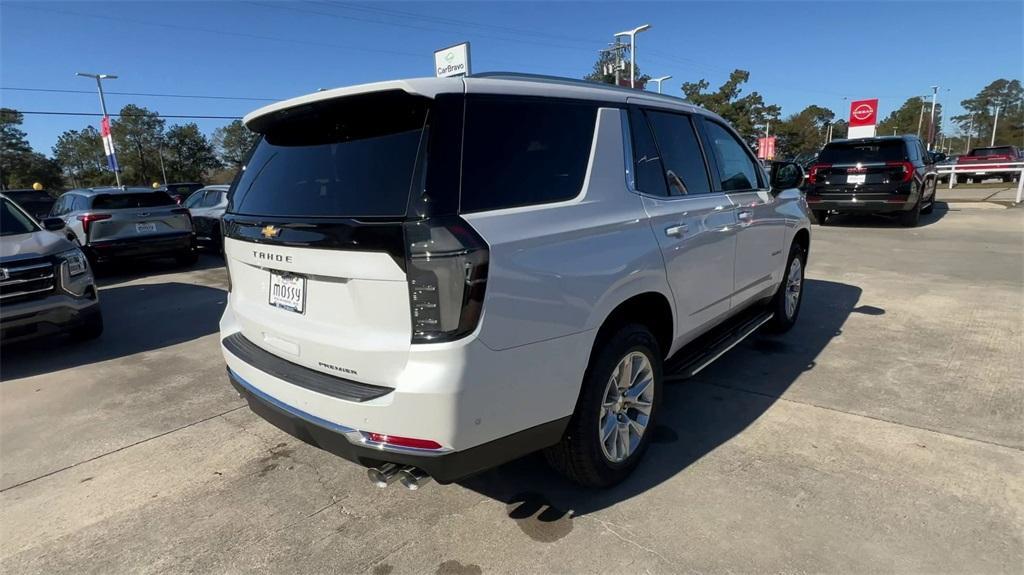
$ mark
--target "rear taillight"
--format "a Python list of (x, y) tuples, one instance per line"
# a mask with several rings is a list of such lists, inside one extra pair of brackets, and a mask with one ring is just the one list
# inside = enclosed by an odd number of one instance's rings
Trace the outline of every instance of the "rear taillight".
[(470, 333), (475, 329), (481, 314), (488, 270), (489, 252), (486, 244), (465, 221), (456, 216), (447, 216), (405, 223), (405, 237), (408, 248), (406, 258), (413, 332), (412, 343), (429, 343), (455, 340)]
[(820, 172), (827, 170), (831, 168), (831, 164), (818, 163), (811, 165), (808, 171), (808, 183), (813, 184), (818, 183), (818, 179), (820, 175)]
[(889, 167), (898, 168), (897, 177), (903, 183), (911, 181), (915, 170), (912, 163), (905, 161), (890, 161), (885, 164)]
[(84, 214), (77, 216), (77, 219), (82, 222), (84, 235), (88, 236), (90, 229), (91, 223), (98, 221), (109, 219), (113, 216), (109, 214)]

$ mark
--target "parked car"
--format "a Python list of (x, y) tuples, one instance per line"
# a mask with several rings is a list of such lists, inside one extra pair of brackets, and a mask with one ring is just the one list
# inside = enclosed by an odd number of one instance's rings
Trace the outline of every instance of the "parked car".
[(196, 191), (204, 187), (204, 184), (195, 182), (184, 182), (180, 183), (170, 183), (156, 189), (165, 192), (173, 198), (179, 206)]
[(41, 225), (4, 194), (0, 194), (0, 340), (6, 343), (47, 334), (66, 333), (77, 339), (93, 339), (100, 336), (104, 329), (97, 291), (89, 265), (82, 251), (62, 235), (63, 221), (56, 218), (44, 219)]
[(166, 192), (144, 188), (111, 188), (76, 189), (69, 191), (61, 196), (52, 208), (52, 216), (61, 218), (74, 233), (86, 254), (94, 264), (125, 258), (171, 256), (182, 265), (191, 265), (197, 260), (197, 256), (190, 214), (187, 208), (179, 207)]
[(965, 173), (963, 178), (957, 177), (964, 182), (968, 178), (976, 184), (991, 178), (998, 178), (1005, 182), (1015, 181), (1020, 172), (999, 171), (995, 173), (991, 170), (1010, 168), (1013, 166), (999, 164), (999, 162), (1022, 162), (1021, 151), (1014, 146), (997, 146), (995, 147), (980, 147), (971, 149), (967, 155), (960, 156), (957, 162), (957, 174), (960, 168), (970, 168), (975, 164), (984, 165), (979, 168)]
[(785, 332), (798, 319), (810, 236), (806, 205), (798, 187), (804, 173), (796, 164), (775, 164), (774, 186), (736, 132), (718, 116), (677, 99), (573, 80), (495, 74), (463, 78), (399, 80), (319, 92), (261, 108), (244, 119), (262, 137), (232, 193), (223, 221), (230, 292), (219, 330), (230, 380), (256, 413), (297, 437), (369, 468), (369, 478), (382, 487), (396, 479), (413, 489), (432, 477), (445, 484), (543, 448), (552, 466), (583, 486), (610, 486), (632, 472), (650, 442), (665, 397), (662, 385), (667, 360), (681, 377), (697, 372), (760, 327)]
[(898, 213), (902, 225), (910, 227), (918, 225), (920, 214), (929, 214), (934, 208), (936, 184), (937, 180), (932, 158), (916, 136), (907, 135), (843, 140), (836, 140), (826, 145), (808, 171), (806, 198), (818, 223), (824, 225), (831, 213)]
[(12, 190), (4, 190), (3, 193), (7, 198), (15, 203), (31, 216), (38, 220), (45, 219), (49, 214), (53, 204), (55, 203), (55, 198), (44, 190), (26, 189), (16, 189)]
[(192, 194), (183, 205), (190, 210), (198, 247), (212, 248), (219, 253), (222, 249), (223, 243), (221, 235), (220, 222), (228, 203), (227, 195), (230, 185), (211, 185), (200, 189)]
[[(955, 165), (958, 161), (959, 155), (945, 156), (940, 159), (935, 157), (935, 169), (947, 169), (951, 166)], [(939, 182), (943, 183), (947, 183), (950, 177), (950, 172), (939, 172)]]

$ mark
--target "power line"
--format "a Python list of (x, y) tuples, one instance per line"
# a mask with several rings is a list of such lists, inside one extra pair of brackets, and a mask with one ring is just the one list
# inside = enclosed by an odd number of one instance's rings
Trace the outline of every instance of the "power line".
[[(237, 97), (229, 96), (198, 95), (182, 94), (147, 93), (106, 91), (104, 92), (109, 95), (179, 98), (200, 99), (225, 100), (266, 101), (270, 102), (282, 100), (282, 98)], [(86, 94), (95, 95), (95, 91), (89, 90), (57, 89), (20, 87), (9, 87), (3, 86), (0, 90), (13, 91), (36, 92), (63, 93)]]
[[(177, 119), (208, 119), (239, 120), (243, 118), (240, 116), (194, 115), (184, 115), (162, 114), (155, 113), (151, 114), (132, 114), (110, 113), (109, 116), (116, 117), (153, 117)], [(49, 111), (36, 111), (14, 110), (19, 114), (42, 115), (75, 116), (80, 116), (103, 117), (102, 113), (71, 112)]]

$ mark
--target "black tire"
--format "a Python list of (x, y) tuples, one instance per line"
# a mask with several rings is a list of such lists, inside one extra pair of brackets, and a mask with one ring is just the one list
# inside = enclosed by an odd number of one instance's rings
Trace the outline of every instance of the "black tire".
[(983, 182), (984, 180), (984, 178), (974, 177), (975, 178), (971, 178), (971, 182), (975, 184), (979, 184)]
[(198, 261), (199, 255), (195, 247), (193, 247), (174, 256), (178, 265), (185, 267), (194, 265)]
[[(648, 329), (642, 325), (630, 324), (622, 327), (596, 344), (584, 376), (581, 390), (574, 413), (560, 443), (546, 449), (544, 455), (551, 466), (572, 481), (583, 486), (600, 488), (612, 486), (622, 481), (636, 468), (648, 447), (654, 432), (659, 406), (662, 400), (662, 359), (657, 341)], [(614, 462), (606, 455), (601, 443), (599, 426), (602, 415), (602, 404), (611, 379), (619, 363), (633, 352), (639, 352), (645, 356), (651, 367), (653, 391), (650, 414), (643, 432), (635, 449), (622, 461)]]
[(909, 210), (900, 213), (899, 218), (899, 223), (904, 227), (915, 227), (918, 225), (922, 211), (921, 205), (924, 199), (920, 197), (913, 207)]
[[(783, 279), (776, 293), (769, 304), (769, 308), (774, 314), (771, 320), (765, 324), (764, 330), (770, 333), (780, 334), (789, 331), (796, 323), (802, 303), (805, 285), (804, 281), (807, 255), (805, 250), (798, 244), (794, 242), (791, 248), (783, 275)], [(793, 264), (797, 259), (800, 263), (799, 276), (799, 291), (795, 307), (790, 311), (787, 307), (787, 297), (791, 283), (789, 278)]]
[(812, 210), (812, 213), (816, 222), (820, 225), (825, 225), (827, 221), (828, 217), (828, 210)]
[(86, 341), (95, 339), (101, 336), (104, 330), (104, 323), (99, 309), (91, 313), (83, 320), (82, 324), (72, 329), (70, 334), (73, 339), (79, 341)]
[(1006, 175), (1002, 176), (1002, 182), (1005, 183), (1010, 183), (1014, 181), (1014, 177), (1011, 175)]

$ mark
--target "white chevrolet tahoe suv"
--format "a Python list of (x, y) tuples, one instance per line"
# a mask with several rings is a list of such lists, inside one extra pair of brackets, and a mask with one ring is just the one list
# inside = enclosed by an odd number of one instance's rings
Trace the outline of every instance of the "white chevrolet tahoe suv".
[(649, 443), (661, 404), (664, 373), (692, 375), (758, 328), (786, 331), (797, 318), (810, 237), (807, 204), (797, 188), (804, 176), (796, 164), (775, 164), (770, 179), (735, 132), (719, 117), (674, 98), (571, 80), (507, 74), (488, 74), (459, 78), (394, 81), (329, 90), (267, 106), (246, 116), (244, 123), (262, 137), (232, 187), (222, 228), (231, 291), (220, 328), (229, 379), (258, 415), (307, 442), (367, 467), (371, 479), (381, 487), (397, 479), (413, 490), (431, 477), (445, 484), (543, 448), (551, 464), (579, 484), (601, 487), (621, 481), (636, 467)]

